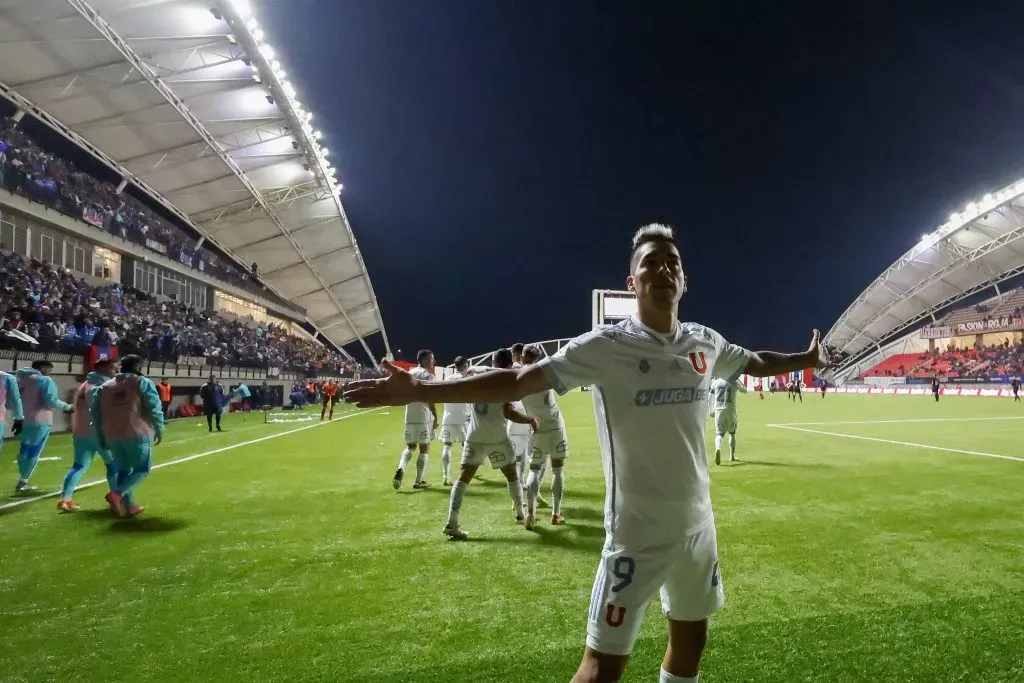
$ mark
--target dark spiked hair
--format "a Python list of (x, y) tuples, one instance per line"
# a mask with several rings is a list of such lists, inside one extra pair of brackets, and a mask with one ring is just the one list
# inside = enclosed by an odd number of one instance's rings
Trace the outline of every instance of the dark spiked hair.
[(644, 244), (655, 242), (661, 242), (675, 244), (675, 235), (672, 227), (665, 224), (657, 223), (652, 223), (643, 226), (637, 230), (632, 239), (632, 246), (630, 254), (630, 263), (632, 268), (634, 259), (637, 252)]

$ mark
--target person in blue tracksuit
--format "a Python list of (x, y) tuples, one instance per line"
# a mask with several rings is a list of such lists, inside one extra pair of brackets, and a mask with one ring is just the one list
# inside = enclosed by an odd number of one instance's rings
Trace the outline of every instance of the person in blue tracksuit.
[(218, 432), (222, 431), (221, 426), (221, 418), (223, 409), (225, 402), (225, 391), (223, 385), (217, 381), (215, 375), (211, 373), (208, 382), (203, 385), (200, 390), (200, 396), (203, 402), (203, 410), (207, 419), (209, 431), (212, 432), (214, 427), (214, 418), (216, 422), (216, 428)]
[(73, 406), (63, 401), (59, 397), (56, 383), (49, 375), (52, 370), (52, 362), (45, 360), (33, 361), (31, 368), (22, 368), (17, 371), (18, 384), (24, 409), (24, 424), (20, 437), (20, 445), (18, 457), (19, 479), (15, 489), (16, 493), (34, 492), (37, 487), (30, 484), (29, 479), (36, 467), (52, 427), (54, 409), (67, 413), (73, 412)]
[(0, 371), (0, 449), (2, 446), (8, 424), (10, 420), (13, 435), (19, 435), (23, 426), (23, 406), (20, 392), (15, 375)]
[(114, 376), (114, 361), (104, 358), (95, 363), (93, 371), (88, 374), (85, 381), (77, 389), (75, 395), (75, 412), (72, 417), (73, 465), (64, 479), (61, 497), (57, 504), (58, 512), (74, 512), (80, 508), (73, 500), (73, 493), (91, 464), (94, 457), (98, 452), (105, 465), (109, 491), (105, 498), (112, 508), (111, 495), (116, 489), (116, 479), (117, 471), (113, 457), (108, 450), (100, 448), (90, 421), (89, 399), (93, 390)]
[(164, 429), (164, 415), (158, 391), (152, 381), (139, 373), (144, 359), (135, 355), (124, 356), (121, 362), (121, 372), (92, 391), (90, 405), (92, 424), (99, 447), (110, 450), (117, 468), (117, 480), (108, 501), (120, 517), (133, 517), (143, 512), (143, 507), (134, 503), (134, 489), (150, 474), (152, 447), (160, 443)]

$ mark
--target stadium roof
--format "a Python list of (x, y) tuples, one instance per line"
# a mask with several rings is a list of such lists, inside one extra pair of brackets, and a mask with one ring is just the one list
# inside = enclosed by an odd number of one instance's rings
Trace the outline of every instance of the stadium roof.
[(877, 350), (917, 324), (935, 321), (937, 312), (983, 290), (1024, 272), (1024, 179), (1006, 188), (967, 205), (964, 211), (953, 214), (947, 222), (931, 233), (922, 236), (921, 241), (873, 281), (846, 310), (825, 337), (825, 341), (850, 354), (843, 366), (849, 366), (865, 355)]
[(364, 338), (380, 331), (389, 346), (370, 279), (338, 195), (341, 189), (309, 112), (304, 109), (247, 1), (235, 0), (0, 0), (0, 91), (15, 104), (79, 144), (243, 263), (258, 262), (262, 279), (281, 296), (304, 308), (313, 327), (339, 346), (358, 340), (373, 359)]

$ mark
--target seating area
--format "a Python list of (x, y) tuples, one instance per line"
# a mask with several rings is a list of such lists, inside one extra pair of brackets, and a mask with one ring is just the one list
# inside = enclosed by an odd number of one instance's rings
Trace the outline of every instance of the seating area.
[[(289, 369), (313, 375), (319, 372), (339, 376), (368, 375), (369, 371), (310, 339), (289, 334), (278, 325), (249, 323), (198, 310), (174, 301), (160, 302), (142, 292), (116, 284), (95, 286), (63, 267), (56, 268), (11, 252), (0, 252), (0, 303), (3, 320), (0, 346), (38, 350), (82, 353), (90, 346), (116, 346), (121, 354), (137, 353), (153, 360), (174, 362), (181, 356), (205, 357), (210, 365)], [(28, 343), (11, 330), (38, 339), (38, 345)]]
[(1002, 344), (988, 346), (978, 349), (950, 349), (922, 354), (899, 354), (886, 359), (861, 375), (861, 377), (904, 377), (921, 379), (935, 377), (956, 378), (971, 377), (982, 378), (1012, 376), (1021, 376), (1024, 372), (1024, 344), (1012, 344), (1007, 341)]
[(205, 247), (197, 248), (197, 241), (128, 192), (118, 193), (115, 184), (97, 178), (78, 168), (73, 161), (61, 157), (46, 148), (49, 141), (32, 137), (11, 118), (0, 119), (0, 185), (13, 192), (104, 231), (113, 237), (122, 239), (164, 255), (189, 267), (290, 308), (297, 308), (292, 303), (277, 297), (260, 283), (256, 263), (244, 270)]

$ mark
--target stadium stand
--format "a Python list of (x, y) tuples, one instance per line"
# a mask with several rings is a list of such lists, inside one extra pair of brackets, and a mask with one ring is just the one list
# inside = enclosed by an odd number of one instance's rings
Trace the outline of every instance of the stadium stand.
[[(84, 355), (89, 346), (116, 346), (121, 354), (137, 353), (153, 361), (175, 362), (179, 356), (202, 357), (212, 367), (276, 368), (316, 375), (347, 376), (370, 373), (369, 369), (311, 339), (288, 333), (281, 325), (201, 310), (174, 297), (159, 298), (120, 284), (92, 284), (85, 279), (90, 274), (15, 253), (11, 245), (0, 243), (0, 284), (4, 334), (0, 340), (0, 348), (16, 348)], [(302, 310), (262, 288), (253, 270), (244, 272), (198, 246), (195, 241), (132, 196), (117, 193), (115, 187), (77, 168), (72, 161), (59, 157), (15, 126), (15, 122), (9, 118), (0, 121), (0, 183), (5, 189), (62, 214), (105, 231), (110, 247), (115, 247), (117, 237), (171, 258), (178, 263), (272, 300), (289, 310)], [(36, 339), (37, 345), (8, 334), (12, 330)]]

